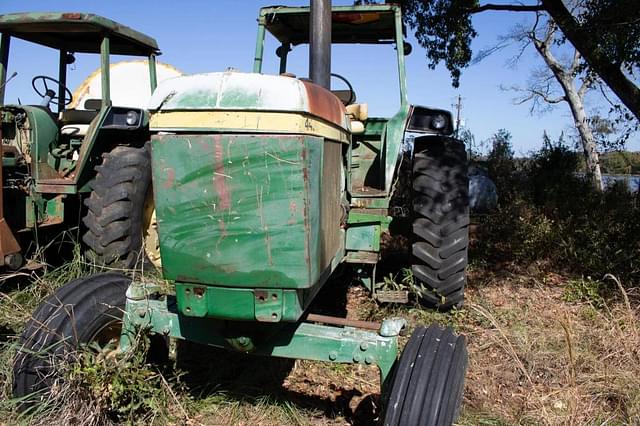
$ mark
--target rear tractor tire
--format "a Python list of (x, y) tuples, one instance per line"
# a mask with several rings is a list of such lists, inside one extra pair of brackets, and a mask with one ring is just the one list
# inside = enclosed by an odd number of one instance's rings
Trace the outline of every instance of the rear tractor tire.
[(69, 360), (77, 348), (84, 344), (94, 342), (103, 347), (112, 341), (119, 342), (126, 299), (125, 294), (131, 279), (117, 273), (105, 273), (74, 280), (62, 287), (42, 302), (26, 325), (20, 339), (20, 343), (13, 367), (13, 393), (15, 397), (25, 397), (33, 393), (38, 392), (23, 403), (29, 406), (57, 380), (59, 372), (55, 367), (62, 360)]
[(454, 334), (450, 328), (444, 329), (432, 324), (429, 328), (421, 327), (415, 330), (393, 370), (389, 379), (390, 390), (386, 404), (384, 426), (406, 425), (439, 426), (449, 426), (457, 419), (462, 401), (464, 381), (468, 360), (465, 338)]
[(415, 289), (422, 303), (430, 307), (443, 310), (462, 305), (466, 280), (467, 253), (469, 240), (469, 210), (467, 157), (463, 142), (453, 139), (442, 138), (417, 144), (419, 150), (414, 155), (412, 175), (412, 209), (413, 221), (412, 268), (415, 284)]
[(118, 269), (131, 269), (148, 261), (159, 269), (160, 259), (158, 247), (158, 238), (154, 220), (153, 195), (151, 183), (151, 169), (149, 148), (147, 144), (141, 148), (119, 146), (104, 154), (102, 164), (96, 167), (96, 177), (93, 183), (90, 197), (84, 201), (88, 211), (83, 220), (86, 230), (83, 239), (88, 248), (87, 257), (100, 265)]

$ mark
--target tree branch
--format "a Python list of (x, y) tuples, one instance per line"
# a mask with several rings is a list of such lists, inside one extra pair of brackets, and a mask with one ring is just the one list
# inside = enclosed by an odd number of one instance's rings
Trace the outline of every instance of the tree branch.
[(506, 4), (507, 5), (499, 4), (485, 4), (475, 8), (469, 9), (469, 13), (473, 14), (482, 12), (487, 11), (503, 11), (526, 12), (530, 12), (545, 11), (544, 7), (541, 5), (528, 5)]
[(640, 88), (624, 74), (618, 65), (611, 62), (599, 47), (598, 41), (588, 28), (580, 26), (568, 10), (562, 0), (540, 0), (549, 14), (562, 30), (566, 37), (582, 55), (588, 64), (611, 89), (634, 115), (638, 119), (640, 119)]
[(545, 61), (545, 62), (554, 74), (562, 79), (566, 79), (566, 70), (562, 66), (556, 59), (550, 50), (549, 46), (546, 42), (535, 39), (534, 41), (534, 45), (538, 51)]
[(545, 102), (549, 104), (557, 104), (566, 101), (566, 96), (560, 96), (553, 98), (549, 96), (549, 86), (546, 91), (540, 90), (530, 87), (526, 89), (519, 89), (511, 88), (516, 90), (529, 93), (528, 95), (518, 100), (513, 101), (517, 105), (521, 105), (527, 102), (532, 100), (537, 97), (541, 98)]
[(593, 77), (592, 74), (587, 74), (587, 75), (583, 80), (583, 82), (581, 86), (578, 91), (578, 95), (582, 100), (587, 91), (588, 90), (592, 87), (594, 82), (595, 82)]
[(569, 74), (573, 76), (577, 73), (580, 63), (581, 56), (578, 50), (574, 48), (574, 53), (572, 62), (570, 67), (568, 71)]

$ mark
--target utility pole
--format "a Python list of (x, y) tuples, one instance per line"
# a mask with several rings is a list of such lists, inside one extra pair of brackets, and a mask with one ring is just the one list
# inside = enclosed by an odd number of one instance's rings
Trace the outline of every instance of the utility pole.
[[(456, 139), (460, 136), (461, 117), (462, 103), (462, 98), (459, 94), (456, 99), (456, 103), (451, 105), (456, 109), (456, 120), (455, 131), (454, 135)], [(474, 143), (473, 136), (464, 141), (468, 144), (467, 156), (470, 161), (473, 156), (473, 148)]]
[(456, 109), (456, 120), (455, 137), (457, 138), (459, 135), (460, 122), (461, 122), (460, 116), (462, 107), (462, 99), (460, 95), (458, 95), (457, 98), (457, 102), (454, 106)]

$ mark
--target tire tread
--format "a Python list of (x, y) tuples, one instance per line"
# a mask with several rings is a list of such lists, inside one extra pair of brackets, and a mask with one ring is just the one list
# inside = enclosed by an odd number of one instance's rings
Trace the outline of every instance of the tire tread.
[(424, 144), (422, 149), (415, 154), (413, 165), (413, 224), (412, 229), (413, 237), (412, 252), (413, 262), (412, 269), (416, 282), (416, 289), (424, 304), (439, 309), (447, 309), (462, 304), (466, 279), (467, 254), (469, 241), (469, 217), (467, 160), (463, 142), (452, 139), (438, 139)]
[(139, 148), (127, 146), (118, 146), (108, 153), (103, 154), (103, 163), (95, 168), (97, 174), (92, 186), (92, 193), (84, 202), (88, 210), (83, 220), (86, 230), (83, 236), (83, 241), (88, 248), (87, 253), (89, 258), (99, 264), (114, 268), (129, 269), (134, 267), (139, 259), (142, 248), (142, 218), (145, 199), (151, 180), (149, 145), (143, 147)]

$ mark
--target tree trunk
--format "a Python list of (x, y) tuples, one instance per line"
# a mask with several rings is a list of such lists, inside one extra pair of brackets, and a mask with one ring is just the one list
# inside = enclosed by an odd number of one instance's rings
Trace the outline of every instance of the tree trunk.
[(581, 88), (577, 90), (575, 73), (579, 60), (579, 53), (575, 53), (572, 66), (566, 69), (556, 60), (550, 49), (554, 39), (555, 25), (550, 22), (545, 40), (539, 40), (532, 35), (531, 39), (535, 48), (542, 57), (563, 91), (564, 95), (563, 100), (569, 104), (574, 121), (575, 126), (579, 133), (581, 141), (588, 174), (596, 190), (603, 191), (602, 176), (599, 161), (599, 156), (595, 139), (591, 130), (584, 107), (583, 97), (592, 83), (587, 76)]
[(597, 41), (593, 39), (588, 28), (582, 28), (561, 0), (541, 0), (542, 4), (566, 37), (586, 60), (589, 65), (609, 87), (629, 110), (640, 120), (640, 89), (624, 75), (619, 64), (612, 63), (603, 53), (599, 47)]
[(584, 107), (583, 99), (575, 88), (573, 81), (566, 81), (560, 83), (566, 95), (566, 100), (570, 107), (575, 125), (580, 135), (587, 169), (588, 176), (592, 181), (594, 187), (599, 191), (603, 191), (603, 184), (598, 152), (596, 142), (588, 122)]

